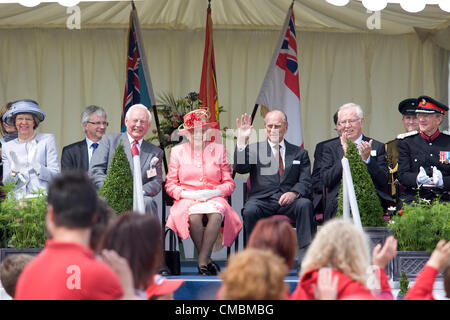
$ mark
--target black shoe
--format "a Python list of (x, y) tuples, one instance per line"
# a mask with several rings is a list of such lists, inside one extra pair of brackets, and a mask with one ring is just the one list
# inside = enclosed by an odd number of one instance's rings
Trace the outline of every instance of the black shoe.
[(203, 276), (207, 276), (211, 275), (210, 271), (209, 271), (207, 266), (205, 265), (202, 265), (198, 266), (198, 273)]
[(166, 265), (162, 265), (164, 266), (161, 266), (158, 272), (160, 275), (165, 276), (170, 276), (171, 274), (170, 270), (169, 269)]
[(207, 266), (208, 271), (212, 274), (210, 275), (217, 275), (221, 270), (218, 264), (211, 260), (211, 261)]

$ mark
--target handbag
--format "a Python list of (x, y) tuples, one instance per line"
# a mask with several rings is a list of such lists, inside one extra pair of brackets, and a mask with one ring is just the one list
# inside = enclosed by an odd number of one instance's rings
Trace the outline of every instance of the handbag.
[(176, 235), (174, 231), (168, 228), (165, 231), (164, 239), (167, 236), (168, 232), (170, 237), (169, 246), (169, 250), (165, 250), (164, 253), (165, 262), (172, 276), (173, 275), (180, 275), (181, 272), (180, 253), (176, 248)]

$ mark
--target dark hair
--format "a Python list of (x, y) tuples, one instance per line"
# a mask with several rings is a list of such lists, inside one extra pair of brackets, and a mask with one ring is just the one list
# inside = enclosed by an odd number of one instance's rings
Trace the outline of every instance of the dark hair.
[(48, 191), (47, 201), (53, 208), (55, 219), (56, 226), (63, 226), (69, 228), (85, 228), (91, 226), (97, 209), (97, 195), (95, 187), (89, 179), (80, 171), (67, 171), (56, 177), (52, 180), (49, 186)]
[(265, 218), (259, 220), (255, 226), (250, 236), (248, 244), (248, 248), (268, 249), (283, 258), (288, 268), (292, 269), (294, 265), (294, 261), (297, 248), (297, 236), (290, 223), (284, 220), (273, 218)]
[(18, 279), (24, 268), (34, 257), (34, 256), (27, 254), (13, 254), (7, 256), (3, 261), (1, 265), (0, 278), (1, 276), (1, 282), (7, 294), (14, 298), (15, 294), (15, 289)]
[(148, 214), (143, 215), (135, 212), (127, 212), (122, 214), (116, 219), (108, 227), (103, 235), (100, 248), (105, 249), (114, 250), (121, 256), (127, 259), (133, 274), (134, 284), (135, 288), (146, 289), (153, 281), (153, 276), (157, 271), (161, 264), (163, 256), (162, 235), (162, 229), (159, 220), (156, 216)]
[(338, 111), (336, 111), (333, 116), (333, 120), (335, 125), (337, 125), (338, 119)]
[[(8, 102), (1, 108), (0, 113), (0, 121), (3, 122), (2, 118), (5, 113), (10, 109), (13, 103), (14, 102)], [(6, 133), (4, 128), (3, 125), (0, 125), (0, 130), (2, 137)]]
[(102, 236), (109, 223), (116, 215), (115, 211), (108, 204), (102, 197), (98, 197), (97, 209), (95, 217), (95, 221), (92, 226), (91, 229), (90, 243), (90, 247), (94, 252), (98, 251), (101, 239)]

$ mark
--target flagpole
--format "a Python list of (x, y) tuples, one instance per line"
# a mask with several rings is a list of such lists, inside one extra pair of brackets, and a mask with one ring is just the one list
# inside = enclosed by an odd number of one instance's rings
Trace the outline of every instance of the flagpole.
[[(152, 103), (150, 107), (153, 111), (154, 119), (157, 130), (158, 136), (158, 140), (159, 142), (161, 147), (165, 147), (164, 146), (161, 140), (162, 136), (159, 119), (157, 109), (157, 107), (155, 103), (155, 100), (152, 89), (149, 93), (151, 102)], [(140, 43), (140, 46), (142, 62), (144, 65), (144, 72), (149, 69), (144, 58), (145, 54), (144, 48), (142, 43)], [(168, 166), (166, 157), (164, 151), (163, 163), (165, 171), (166, 175), (168, 171)], [(135, 1), (131, 0), (132, 10), (135, 11), (136, 16), (136, 20), (138, 20), (136, 7), (134, 2)], [(150, 88), (151, 86), (151, 80), (149, 75), (145, 81), (150, 82)], [(141, 39), (140, 30), (136, 30), (136, 33), (140, 33), (138, 39)], [(147, 85), (149, 85), (148, 82)]]

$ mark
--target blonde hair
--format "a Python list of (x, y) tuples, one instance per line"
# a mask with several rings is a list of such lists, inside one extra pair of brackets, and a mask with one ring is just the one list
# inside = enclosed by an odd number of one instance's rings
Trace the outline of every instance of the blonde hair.
[(231, 257), (224, 272), (220, 274), (223, 282), (223, 289), (221, 298), (227, 300), (276, 300), (285, 299), (289, 288), (284, 284), (284, 279), (288, 272), (288, 269), (282, 258), (275, 254), (271, 251), (251, 248), (247, 248)]
[(366, 287), (367, 271), (370, 265), (370, 258), (368, 240), (367, 236), (349, 221), (334, 218), (328, 222), (319, 230), (309, 248), (302, 263), (301, 275), (309, 271), (317, 270), (323, 267), (330, 267), (346, 275), (352, 279), (361, 283)]

